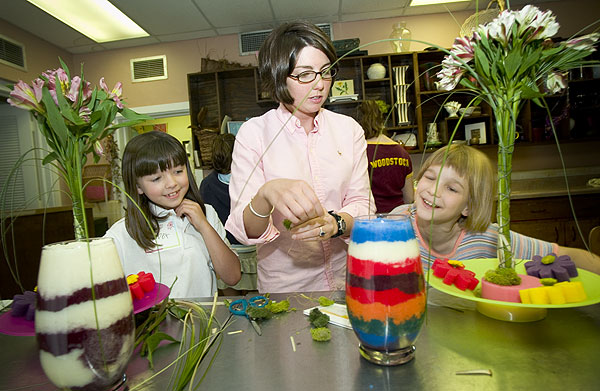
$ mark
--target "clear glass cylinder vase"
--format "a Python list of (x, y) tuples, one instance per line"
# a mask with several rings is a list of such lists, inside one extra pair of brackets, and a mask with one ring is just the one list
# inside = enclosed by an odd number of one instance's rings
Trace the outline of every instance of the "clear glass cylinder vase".
[(406, 22), (403, 21), (393, 24), (393, 29), (391, 34), (389, 38), (394, 39), (390, 42), (392, 47), (392, 51), (395, 53), (407, 52), (410, 51), (410, 47), (411, 39), (412, 35), (410, 30), (406, 26)]
[(124, 372), (133, 352), (135, 331), (132, 300), (115, 245), (111, 238), (95, 238), (87, 240), (78, 240), (51, 244), (43, 246), (38, 277), (38, 300), (35, 318), (35, 325), (41, 363), (44, 371), (54, 385), (62, 389), (95, 390), (116, 389), (125, 382)]
[(415, 348), (413, 344), (419, 334), (424, 319), (426, 300), (425, 284), (418, 244), (410, 220), (405, 216), (379, 214), (369, 216), (357, 217), (354, 221), (348, 252), (347, 265), (346, 300), (350, 322), (360, 343), (359, 350), (362, 357), (376, 364), (389, 366), (406, 363), (414, 357)]

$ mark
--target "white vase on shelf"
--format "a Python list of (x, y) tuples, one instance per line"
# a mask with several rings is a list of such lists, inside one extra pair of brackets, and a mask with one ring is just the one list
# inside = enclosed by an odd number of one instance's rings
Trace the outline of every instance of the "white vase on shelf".
[(410, 30), (406, 26), (406, 21), (402, 21), (393, 24), (393, 30), (389, 37), (393, 39), (390, 43), (391, 43), (393, 52), (397, 53), (406, 52), (410, 51), (410, 40), (412, 35)]
[(385, 66), (380, 63), (374, 63), (368, 68), (367, 72), (367, 76), (370, 80), (383, 79), (386, 75), (386, 70)]

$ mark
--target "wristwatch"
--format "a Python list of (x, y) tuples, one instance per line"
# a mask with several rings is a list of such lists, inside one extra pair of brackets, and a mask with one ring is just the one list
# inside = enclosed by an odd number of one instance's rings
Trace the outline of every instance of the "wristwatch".
[(328, 212), (331, 216), (335, 218), (337, 225), (337, 229), (338, 227), (337, 233), (331, 236), (331, 238), (335, 238), (340, 236), (343, 235), (346, 230), (346, 223), (344, 219), (333, 211), (328, 211)]

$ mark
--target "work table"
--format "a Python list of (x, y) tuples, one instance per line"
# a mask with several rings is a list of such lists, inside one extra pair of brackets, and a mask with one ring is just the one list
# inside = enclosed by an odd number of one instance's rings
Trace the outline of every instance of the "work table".
[[(597, 368), (600, 356), (597, 344), (600, 339), (600, 304), (578, 308), (550, 309), (545, 319), (536, 322), (516, 323), (495, 320), (475, 312), (473, 302), (447, 295), (432, 288), (428, 294), (427, 317), (416, 343), (416, 358), (407, 364), (394, 367), (377, 366), (361, 358), (358, 351), (358, 341), (352, 330), (331, 325), (332, 340), (328, 342), (315, 342), (311, 340), (307, 318), (301, 311), (317, 304), (298, 294), (276, 294), (270, 296), (277, 300), (288, 298), (297, 311), (283, 314), (261, 323), (262, 336), (258, 336), (245, 318), (236, 316), (223, 335), (223, 343), (200, 388), (208, 390), (412, 390), (551, 390), (564, 388), (584, 390), (596, 388), (600, 379)], [(0, 334), (0, 389), (54, 390), (41, 371), (35, 337), (14, 337)], [(146, 360), (135, 356), (127, 369), (130, 390), (166, 390), (170, 371), (139, 388), (134, 387), (172, 361), (177, 352), (177, 345), (161, 347), (154, 355), (155, 370), (150, 370)], [(177, 337), (182, 327), (170, 316), (164, 326), (165, 331)], [(305, 293), (314, 298), (324, 295), (337, 300), (344, 300), (344, 291)], [(489, 369), (493, 375), (456, 375), (457, 371)], [(226, 306), (218, 305), (216, 317), (223, 322), (229, 315)], [(289, 337), (294, 337), (295, 350)]]
[[(563, 196), (567, 195), (567, 188), (563, 171), (561, 170), (537, 170), (531, 171), (514, 172), (512, 175), (511, 199), (520, 199), (544, 197), (559, 196)], [(573, 195), (584, 194), (591, 194), (600, 193), (600, 187), (595, 187), (588, 185), (588, 181), (593, 178), (600, 178), (600, 167), (584, 167), (580, 168), (566, 169), (570, 193)]]

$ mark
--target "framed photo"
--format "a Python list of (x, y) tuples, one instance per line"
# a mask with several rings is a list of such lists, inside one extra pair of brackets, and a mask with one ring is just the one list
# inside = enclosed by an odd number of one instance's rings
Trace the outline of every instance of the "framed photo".
[(465, 126), (465, 139), (469, 142), (470, 140), (478, 138), (479, 140), (478, 144), (487, 144), (486, 133), (486, 127), (485, 122), (477, 122), (479, 123), (467, 124)]
[(353, 81), (354, 80), (351, 79), (347, 80), (339, 80), (335, 81), (332, 87), (331, 92), (332, 96), (341, 96), (354, 95), (354, 86)]
[(227, 132), (236, 136), (241, 126), (245, 121), (231, 121), (227, 122)]

